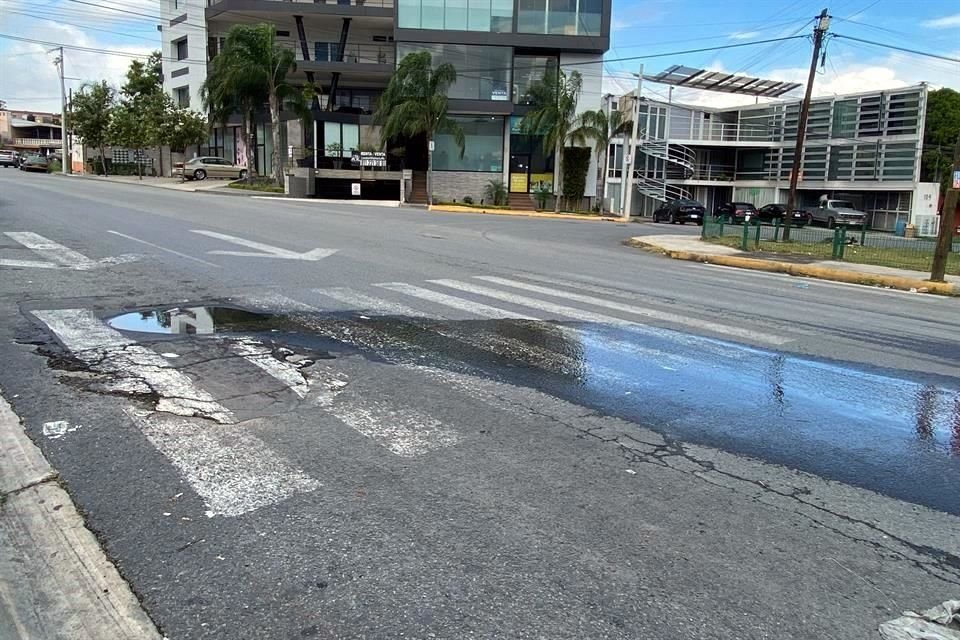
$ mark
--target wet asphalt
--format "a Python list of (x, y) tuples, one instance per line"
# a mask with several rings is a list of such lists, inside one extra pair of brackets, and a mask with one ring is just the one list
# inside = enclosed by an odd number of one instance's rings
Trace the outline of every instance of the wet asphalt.
[[(0, 268), (0, 330), (3, 336), (0, 387), (55, 466), (105, 548), (162, 629), (171, 638), (371, 637), (868, 638), (879, 621), (947, 598), (960, 586), (960, 493), (960, 322), (955, 301), (671, 262), (619, 245), (626, 236), (663, 231), (657, 226), (496, 219), (369, 208), (323, 209), (36, 176), (18, 185), (0, 173), (0, 230), (34, 231), (95, 258), (134, 253), (138, 261), (88, 273)], [(151, 407), (156, 398), (107, 392), (31, 313), (35, 309), (89, 308), (123, 334), (163, 354), (236, 413), (243, 427), (323, 486), (238, 517), (205, 517), (206, 506), (168, 461), (130, 426), (124, 407)], [(537, 285), (559, 278), (577, 291), (663, 312), (660, 317), (628, 325), (549, 318), (539, 320), (478, 318), (465, 311), (417, 303), (417, 316), (337, 302), (321, 292), (335, 286), (379, 295), (373, 284), (492, 275)], [(414, 458), (396, 457), (224, 351), (231, 341), (253, 338), (276, 354), (283, 348), (350, 381), (344, 397), (394, 410), (427, 412), (457, 433), (457, 444)], [(339, 253), (317, 264), (216, 257), (206, 252), (224, 248), (189, 233), (201, 227), (294, 249), (337, 248)], [(216, 306), (214, 332), (167, 336), (171, 316), (195, 306)], [(55, 418), (81, 427), (62, 438), (44, 437), (42, 425)], [(132, 244), (110, 230), (175, 250), (195, 260)], [(28, 256), (0, 235), (0, 257)], [(625, 318), (607, 308), (563, 302)], [(519, 313), (518, 304), (483, 300)], [(787, 335), (782, 345), (761, 337)], [(668, 313), (697, 322), (667, 321)]]

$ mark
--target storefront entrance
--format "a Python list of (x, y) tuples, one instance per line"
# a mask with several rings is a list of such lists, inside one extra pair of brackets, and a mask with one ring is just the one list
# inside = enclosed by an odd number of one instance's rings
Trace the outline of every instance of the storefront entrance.
[(510, 160), (509, 191), (512, 193), (529, 193), (530, 189), (530, 154), (512, 154)]

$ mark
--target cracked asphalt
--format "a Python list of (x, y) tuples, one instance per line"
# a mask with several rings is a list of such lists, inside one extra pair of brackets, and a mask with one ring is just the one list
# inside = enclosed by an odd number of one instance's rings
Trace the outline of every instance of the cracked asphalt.
[[(433, 214), (415, 210), (285, 203), (0, 172), (0, 260), (36, 258), (4, 232), (35, 232), (100, 264), (93, 269), (0, 268), (0, 387), (52, 464), (95, 535), (167, 638), (452, 638), (877, 639), (877, 625), (907, 609), (921, 610), (960, 594), (960, 330), (957, 301), (671, 261), (621, 245), (628, 236), (663, 231), (662, 226)], [(330, 258), (306, 261), (220, 255), (232, 246), (192, 230), (207, 230), (294, 251), (337, 249)], [(171, 334), (144, 333), (111, 319), (126, 312), (172, 311)], [(263, 314), (255, 323), (230, 322), (237, 308)]]

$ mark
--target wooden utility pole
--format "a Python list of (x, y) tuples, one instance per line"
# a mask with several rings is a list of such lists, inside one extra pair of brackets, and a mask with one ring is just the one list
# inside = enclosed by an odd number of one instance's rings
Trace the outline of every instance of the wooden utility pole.
[(954, 230), (957, 223), (955, 213), (960, 201), (960, 138), (959, 136), (954, 150), (952, 172), (950, 179), (950, 186), (946, 193), (940, 217), (940, 225), (937, 243), (934, 253), (931, 274), (931, 281), (943, 282), (947, 264), (947, 260), (952, 248)]
[(784, 216), (783, 241), (789, 240), (793, 212), (797, 201), (796, 191), (801, 167), (806, 130), (813, 85), (824, 36), (829, 26), (830, 18), (825, 7), (819, 16), (813, 32), (813, 51), (805, 93), (798, 118), (796, 143), (793, 156), (786, 210)]

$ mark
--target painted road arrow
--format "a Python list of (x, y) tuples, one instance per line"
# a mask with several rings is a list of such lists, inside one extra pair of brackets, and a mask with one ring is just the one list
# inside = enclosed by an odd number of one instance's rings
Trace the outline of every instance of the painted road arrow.
[(272, 258), (309, 261), (318, 261), (336, 253), (337, 249), (327, 249), (317, 248), (306, 252), (300, 253), (245, 239), (221, 233), (203, 230), (190, 230), (194, 233), (222, 240), (231, 243), (257, 250), (257, 252), (229, 251), (220, 250), (208, 251), (212, 255), (222, 255), (246, 257)]

